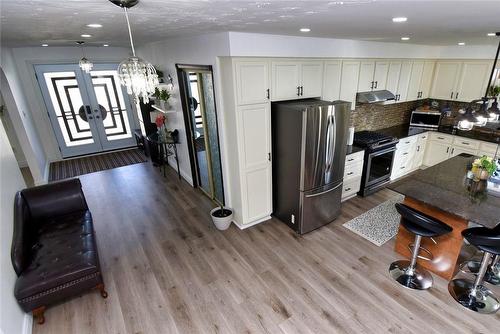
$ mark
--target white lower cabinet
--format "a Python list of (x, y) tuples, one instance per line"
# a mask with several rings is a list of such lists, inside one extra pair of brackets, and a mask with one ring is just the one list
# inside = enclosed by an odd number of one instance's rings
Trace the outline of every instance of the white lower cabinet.
[(342, 196), (342, 201), (355, 197), (360, 188), (364, 159), (364, 151), (359, 152), (354, 153), (346, 155), (346, 160), (344, 174), (344, 178)]
[(391, 175), (391, 180), (398, 178), (412, 171), (414, 167), (414, 158), (416, 154), (418, 137), (416, 136), (409, 136), (411, 137), (402, 138), (396, 146), (396, 151), (394, 157)]

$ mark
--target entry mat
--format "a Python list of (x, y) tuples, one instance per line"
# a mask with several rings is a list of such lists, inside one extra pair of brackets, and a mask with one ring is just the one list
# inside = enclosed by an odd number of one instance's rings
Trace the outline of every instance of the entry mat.
[(376, 245), (381, 246), (394, 237), (395, 237), (398, 231), (400, 221), (400, 217), (395, 208), (395, 203), (403, 202), (404, 196), (399, 194), (394, 197), (382, 203), (359, 216), (343, 224), (344, 227), (355, 233)]
[(148, 161), (144, 154), (139, 150), (137, 148), (128, 150), (111, 152), (103, 154), (84, 157), (73, 159), (54, 162), (50, 164), (50, 168), (49, 181), (55, 181), (90, 173), (124, 166)]

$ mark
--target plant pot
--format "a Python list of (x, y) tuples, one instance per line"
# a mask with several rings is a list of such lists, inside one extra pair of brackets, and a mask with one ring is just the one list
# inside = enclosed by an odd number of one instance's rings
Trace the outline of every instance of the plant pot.
[(224, 209), (222, 213), (220, 209), (222, 208), (218, 207), (211, 210), (210, 215), (211, 213), (212, 220), (217, 229), (221, 230), (225, 230), (228, 229), (233, 219), (233, 212), (231, 209), (225, 208)]

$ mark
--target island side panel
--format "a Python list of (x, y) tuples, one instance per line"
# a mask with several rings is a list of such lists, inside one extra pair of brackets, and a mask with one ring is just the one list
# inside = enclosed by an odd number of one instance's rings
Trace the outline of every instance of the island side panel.
[[(433, 239), (438, 243), (434, 244), (430, 238), (422, 238), (421, 246), (430, 251), (433, 256), (433, 261), (427, 261), (422, 259), (418, 259), (417, 263), (428, 270), (450, 281), (456, 271), (457, 263), (463, 243), (463, 239), (461, 232), (468, 227), (468, 221), (411, 198), (405, 197), (403, 203), (430, 216), (440, 220), (453, 228), (453, 231), (445, 235)], [(395, 245), (395, 251), (407, 258), (411, 258), (411, 253), (407, 246), (414, 241), (415, 235), (409, 232), (401, 225), (400, 226)], [(421, 250), (419, 255), (426, 257), (429, 255), (425, 252)]]

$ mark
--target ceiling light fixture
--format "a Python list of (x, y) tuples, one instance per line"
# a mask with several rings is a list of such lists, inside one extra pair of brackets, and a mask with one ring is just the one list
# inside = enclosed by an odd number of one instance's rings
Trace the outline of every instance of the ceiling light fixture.
[(301, 28), (300, 31), (303, 32), (309, 32), (312, 30), (308, 28)]
[(89, 34), (81, 34), (81, 37), (86, 38), (90, 38), (93, 36)]
[(392, 21), (397, 23), (406, 22), (407, 20), (407, 18), (405, 17), (396, 17), (392, 18)]
[(102, 24), (94, 23), (90, 23), (92, 24), (88, 24), (85, 26), (92, 28), (102, 28)]
[(83, 44), (86, 42), (80, 41), (75, 42), (80, 46), (82, 53), (82, 57), (79, 62), (79, 67), (86, 73), (90, 73), (93, 67), (93, 63), (86, 58), (84, 53), (83, 46)]
[(40, 46), (44, 47), (48, 47), (48, 44), (43, 44)]
[(463, 46), (467, 43), (463, 42), (458, 42), (458, 43), (459, 46)]
[(153, 93), (159, 82), (158, 76), (154, 67), (151, 63), (147, 62), (136, 56), (128, 14), (128, 9), (136, 5), (140, 0), (109, 0), (114, 4), (124, 9), (128, 30), (132, 52), (132, 56), (120, 63), (117, 69), (121, 85), (125, 86), (128, 94), (133, 96), (136, 101), (142, 97), (144, 103), (149, 103), (149, 95)]
[(492, 37), (497, 35), (494, 33), (487, 33), (487, 36)]
[(108, 44), (103, 44), (103, 47), (108, 47), (110, 45)]
[(410, 37), (401, 37), (401, 40), (406, 41), (410, 40)]

